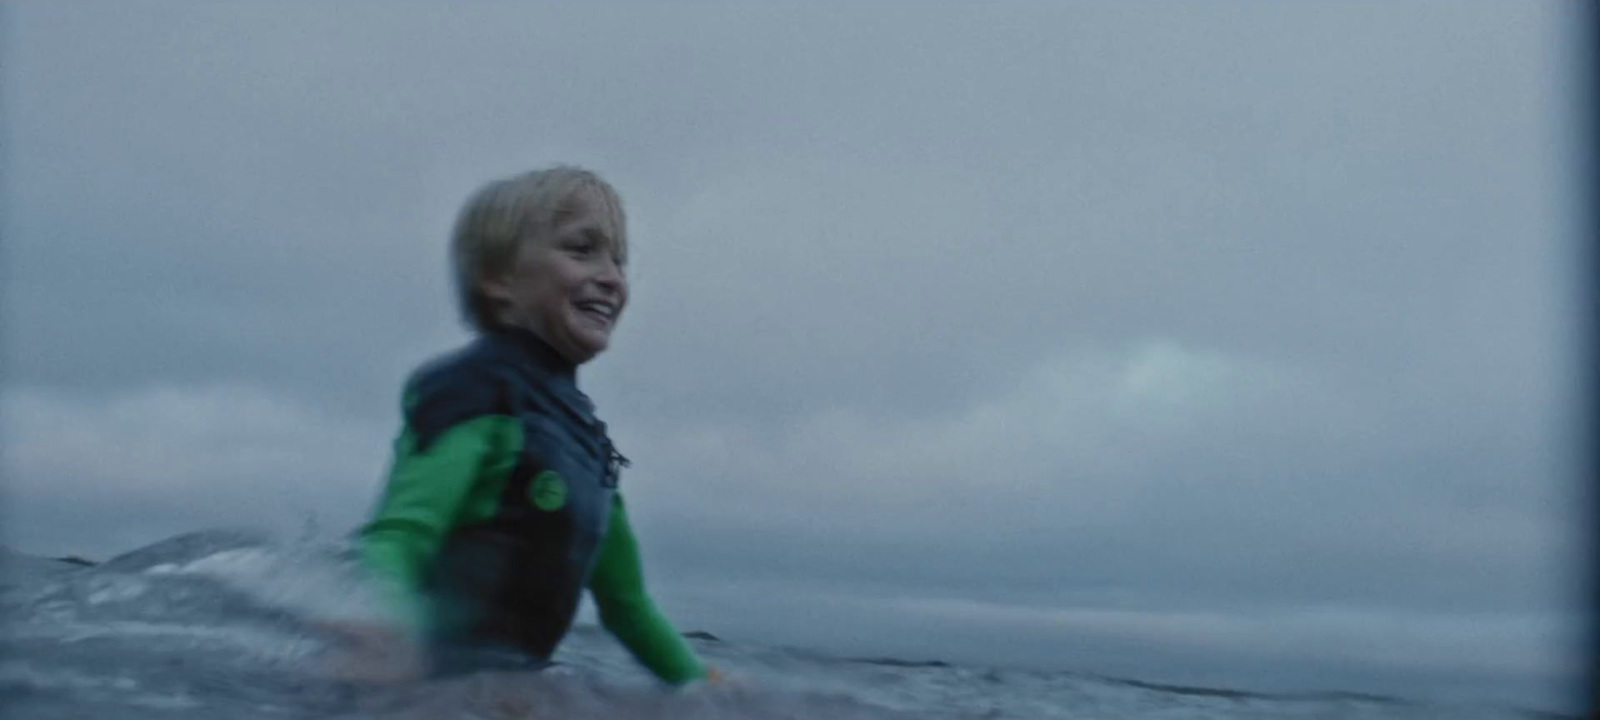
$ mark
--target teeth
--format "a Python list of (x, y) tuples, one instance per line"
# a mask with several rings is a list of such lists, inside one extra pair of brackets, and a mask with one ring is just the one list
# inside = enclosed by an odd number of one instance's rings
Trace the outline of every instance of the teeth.
[(577, 305), (582, 310), (597, 313), (609, 319), (612, 315), (614, 311), (610, 305), (602, 303), (591, 302), (587, 302)]

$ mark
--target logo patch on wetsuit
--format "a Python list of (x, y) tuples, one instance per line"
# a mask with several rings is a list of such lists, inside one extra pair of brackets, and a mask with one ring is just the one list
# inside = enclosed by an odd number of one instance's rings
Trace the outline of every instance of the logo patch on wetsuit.
[(529, 486), (528, 495), (533, 505), (541, 510), (552, 512), (560, 509), (564, 506), (567, 499), (568, 489), (565, 481), (560, 474), (552, 470), (545, 470), (536, 475)]

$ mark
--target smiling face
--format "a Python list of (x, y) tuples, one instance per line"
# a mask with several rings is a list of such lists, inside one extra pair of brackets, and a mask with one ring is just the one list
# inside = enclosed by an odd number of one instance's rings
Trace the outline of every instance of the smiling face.
[(627, 303), (628, 288), (624, 267), (622, 228), (609, 221), (607, 200), (600, 192), (579, 189), (562, 206), (550, 233), (521, 243), (505, 274), (481, 281), (481, 292), (500, 306), (499, 323), (530, 329), (574, 365), (585, 363), (608, 348), (611, 334)]

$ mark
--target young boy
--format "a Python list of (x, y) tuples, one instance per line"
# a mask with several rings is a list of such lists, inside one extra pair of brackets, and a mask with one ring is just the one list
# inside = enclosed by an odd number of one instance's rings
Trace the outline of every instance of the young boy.
[(496, 181), (478, 191), (463, 210), (454, 232), (451, 258), (462, 311), (478, 335), (468, 346), (423, 366), (407, 381), (403, 398), (404, 429), (396, 443), (392, 470), (375, 514), (359, 535), (363, 561), (388, 590), (396, 623), (413, 647), (423, 648), (436, 673), (543, 666), (568, 630), (586, 588), (593, 593), (603, 625), (661, 680), (677, 686), (708, 678), (708, 670), (654, 605), (644, 587), (637, 548), (618, 486), (619, 467), (626, 465), (576, 381), (576, 369), (605, 350), (628, 299), (626, 226), (620, 200), (613, 188), (588, 170), (561, 166)]

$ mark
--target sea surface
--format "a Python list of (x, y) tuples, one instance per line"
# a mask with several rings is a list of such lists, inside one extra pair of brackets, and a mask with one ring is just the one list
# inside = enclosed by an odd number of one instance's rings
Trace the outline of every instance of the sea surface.
[(790, 649), (726, 642), (708, 633), (691, 633), (696, 650), (731, 677), (730, 683), (673, 692), (656, 684), (603, 630), (580, 624), (565, 641), (552, 668), (537, 672), (497, 672), (384, 686), (358, 685), (334, 679), (327, 670), (337, 648), (324, 622), (360, 617), (371, 604), (355, 575), (347, 549), (328, 543), (276, 544), (245, 531), (214, 530), (174, 537), (100, 563), (0, 552), (0, 606), (5, 620), (0, 670), (0, 708), (6, 718), (116, 720), (215, 718), (238, 720), (298, 718), (440, 718), (449, 720), (706, 718), (711, 720), (1080, 719), (1241, 720), (1259, 718), (1394, 720), (1523, 720), (1557, 716), (1509, 708), (1450, 706), (1359, 694), (1269, 695), (1218, 688), (1182, 687), (1081, 673), (1011, 670), (881, 658), (848, 658)]

